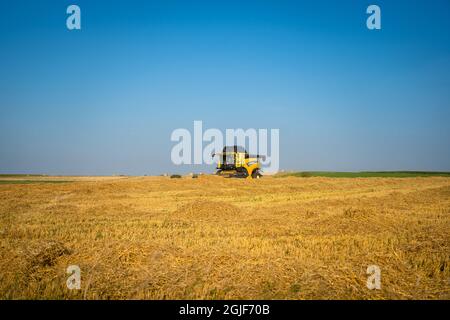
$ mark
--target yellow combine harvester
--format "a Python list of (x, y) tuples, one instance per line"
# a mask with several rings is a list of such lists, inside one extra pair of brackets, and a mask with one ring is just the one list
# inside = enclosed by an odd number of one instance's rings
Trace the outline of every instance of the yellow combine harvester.
[(252, 178), (256, 179), (262, 177), (261, 170), (261, 165), (258, 159), (265, 159), (265, 156), (255, 155), (249, 155), (245, 149), (241, 147), (237, 146), (227, 146), (223, 148), (223, 153), (212, 154), (212, 157), (217, 156), (219, 157), (217, 165), (217, 170), (216, 174), (231, 177), (248, 178)]

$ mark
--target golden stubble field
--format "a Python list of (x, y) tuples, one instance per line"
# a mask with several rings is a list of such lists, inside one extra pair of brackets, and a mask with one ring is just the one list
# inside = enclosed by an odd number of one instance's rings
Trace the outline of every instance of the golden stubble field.
[[(165, 177), (105, 178), (66, 178), (75, 182), (52, 184), (0, 184), (0, 299), (323, 299), (450, 299), (450, 178), (326, 178), (266, 177), (260, 180), (228, 179), (212, 176), (203, 176), (196, 178), (169, 179)], [(69, 290), (66, 286), (66, 267), (77, 264), (81, 269), (81, 290)], [(369, 264), (381, 267), (381, 290), (369, 290), (366, 286), (367, 276), (366, 271)]]

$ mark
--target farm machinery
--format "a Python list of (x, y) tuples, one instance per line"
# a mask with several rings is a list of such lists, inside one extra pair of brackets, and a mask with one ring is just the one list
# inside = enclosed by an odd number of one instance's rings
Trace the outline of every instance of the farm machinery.
[(245, 178), (250, 178), (257, 179), (262, 177), (261, 169), (261, 165), (259, 159), (265, 160), (265, 156), (255, 155), (249, 155), (245, 149), (239, 146), (224, 146), (222, 153), (212, 154), (212, 157), (218, 156), (217, 168), (216, 174), (228, 177)]

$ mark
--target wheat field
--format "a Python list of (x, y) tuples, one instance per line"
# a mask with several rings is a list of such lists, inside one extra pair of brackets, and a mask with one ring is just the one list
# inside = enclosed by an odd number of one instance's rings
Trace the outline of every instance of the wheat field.
[[(85, 177), (81, 178), (61, 177), (60, 183), (0, 184), (0, 299), (450, 299), (450, 177), (406, 178), (331, 178), (265, 177), (259, 180), (233, 179), (205, 175), (198, 178), (171, 179), (167, 177)], [(68, 265), (78, 265), (81, 270), (81, 289), (69, 290), (66, 285)], [(369, 290), (366, 285), (368, 265), (380, 266), (381, 274), (381, 289)]]

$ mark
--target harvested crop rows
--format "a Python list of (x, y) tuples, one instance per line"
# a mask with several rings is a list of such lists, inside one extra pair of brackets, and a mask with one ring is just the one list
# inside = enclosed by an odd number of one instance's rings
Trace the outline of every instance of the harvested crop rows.
[[(450, 299), (450, 177), (390, 178), (265, 177), (259, 180), (233, 179), (211, 176), (195, 178), (170, 179), (166, 177), (94, 178), (73, 179), (61, 176), (63, 183), (0, 184), (0, 299), (10, 299), (294, 299)], [(367, 277), (366, 270), (370, 264), (381, 268), (381, 290), (369, 290), (366, 285)], [(81, 270), (81, 290), (69, 290), (66, 286), (68, 265), (78, 265)]]

